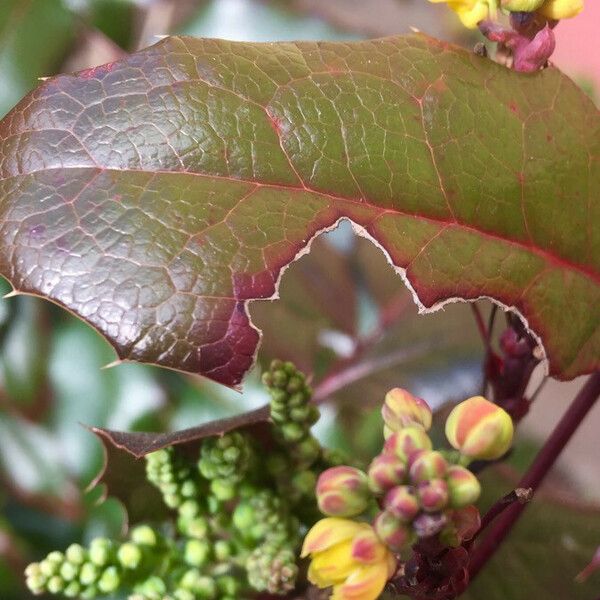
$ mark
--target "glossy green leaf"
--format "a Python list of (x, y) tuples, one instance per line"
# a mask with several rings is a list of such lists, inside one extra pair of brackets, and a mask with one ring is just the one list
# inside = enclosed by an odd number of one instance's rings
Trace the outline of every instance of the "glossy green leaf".
[(422, 36), (407, 36), (365, 42), (254, 44), (172, 37), (123, 61), (48, 81), (20, 103), (0, 124), (0, 269), (18, 291), (42, 295), (65, 306), (103, 332), (123, 359), (152, 362), (236, 385), (253, 362), (259, 335), (247, 316), (248, 300), (274, 297), (281, 272), (317, 233), (347, 217), (382, 247), (413, 288), (422, 309), (436, 309), (449, 300), (489, 296), (520, 311), (544, 343), (553, 375), (566, 379), (600, 367), (600, 233), (592, 226), (598, 219), (600, 120), (598, 110), (570, 80), (551, 68), (530, 76), (515, 73), (466, 51)]

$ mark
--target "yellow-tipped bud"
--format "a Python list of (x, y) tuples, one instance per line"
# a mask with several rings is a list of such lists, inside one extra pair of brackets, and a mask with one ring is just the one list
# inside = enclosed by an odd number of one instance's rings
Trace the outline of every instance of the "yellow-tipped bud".
[(400, 388), (394, 388), (387, 393), (385, 399), (382, 409), (382, 415), (385, 423), (384, 434), (388, 437), (394, 432), (406, 427), (414, 427), (421, 428), (426, 431), (430, 429), (432, 421), (432, 413), (430, 408), (425, 401), (412, 395), (407, 391)]
[(403, 483), (407, 473), (407, 468), (404, 462), (393, 454), (380, 454), (374, 458), (368, 470), (369, 486), (372, 491), (376, 494), (382, 494), (394, 487)]
[(407, 427), (391, 435), (386, 441), (384, 447), (384, 453), (390, 454), (394, 455), (403, 461), (408, 462), (412, 455), (421, 450), (432, 450), (432, 443), (429, 437), (421, 428), (413, 427)]
[(444, 477), (448, 466), (446, 460), (440, 452), (436, 451), (428, 451), (424, 450), (417, 453), (411, 458), (410, 475), (410, 479), (413, 484), (418, 484), (432, 479)]
[(469, 469), (456, 465), (449, 468), (446, 475), (446, 482), (448, 486), (450, 505), (453, 508), (461, 508), (474, 503), (478, 500), (481, 492), (481, 486), (476, 476)]
[(512, 420), (509, 414), (501, 408), (481, 396), (477, 396), (464, 401), (456, 406), (451, 412), (446, 422), (445, 432), (450, 444), (465, 456), (474, 459), (492, 460), (497, 459), (504, 455), (512, 444), (514, 429)]

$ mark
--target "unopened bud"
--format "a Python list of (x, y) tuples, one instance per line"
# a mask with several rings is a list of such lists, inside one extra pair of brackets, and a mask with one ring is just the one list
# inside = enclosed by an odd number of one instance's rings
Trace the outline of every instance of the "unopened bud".
[(329, 468), (319, 476), (316, 489), (317, 502), (321, 511), (328, 516), (347, 517), (358, 515), (367, 508), (370, 498), (367, 475), (358, 469), (347, 466)]
[(407, 462), (414, 453), (420, 450), (432, 450), (432, 443), (428, 435), (422, 429), (415, 427), (407, 427), (391, 435), (386, 441), (384, 447), (384, 453), (392, 454), (401, 459), (402, 461)]
[(443, 478), (448, 467), (447, 463), (443, 455), (437, 451), (421, 451), (411, 456), (410, 479), (413, 484), (417, 484), (434, 479)]
[(477, 478), (472, 472), (465, 468), (457, 465), (449, 467), (446, 476), (446, 482), (448, 487), (450, 507), (455, 508), (461, 508), (474, 503), (478, 500), (481, 492), (481, 486)]
[(135, 543), (127, 542), (121, 545), (117, 553), (118, 562), (125, 568), (134, 570), (138, 567), (142, 559), (142, 553), (139, 547)]
[(121, 582), (119, 574), (117, 568), (112, 566), (106, 569), (102, 574), (98, 582), (98, 588), (101, 592), (105, 594), (109, 594), (115, 591), (119, 588)]
[(579, 14), (583, 10), (584, 4), (583, 0), (546, 0), (539, 9), (538, 12), (548, 19), (559, 20), (573, 17)]
[(382, 494), (386, 492), (390, 489), (403, 483), (406, 476), (407, 470), (404, 462), (392, 454), (380, 454), (374, 458), (368, 470), (369, 486), (372, 491), (376, 494)]
[(441, 479), (433, 479), (433, 480), (420, 484), (418, 488), (418, 495), (422, 509), (427, 512), (436, 512), (446, 507), (448, 503), (448, 487), (445, 481)]
[(147, 546), (155, 546), (157, 543), (157, 536), (154, 530), (150, 526), (146, 525), (141, 525), (134, 528), (131, 532), (131, 539), (134, 543)]
[(409, 486), (397, 486), (389, 491), (386, 495), (384, 501), (385, 510), (390, 513), (399, 520), (406, 523), (411, 522), (420, 510), (420, 505), (414, 489)]
[(476, 396), (464, 401), (456, 406), (451, 412), (446, 422), (445, 432), (450, 444), (464, 455), (472, 459), (494, 460), (504, 455), (510, 447), (512, 442), (514, 429), (512, 420), (509, 414), (500, 407), (480, 396)]
[(378, 538), (394, 552), (399, 552), (404, 548), (410, 545), (413, 540), (412, 532), (398, 519), (394, 515), (387, 511), (382, 511), (377, 516), (374, 522), (374, 528)]
[(86, 550), (79, 544), (73, 544), (69, 546), (65, 552), (65, 556), (68, 561), (73, 564), (78, 565), (82, 564), (86, 558)]
[(432, 421), (432, 413), (430, 408), (425, 401), (412, 395), (407, 391), (400, 388), (394, 388), (387, 393), (385, 399), (382, 409), (382, 415), (386, 426), (384, 434), (390, 431), (394, 432), (406, 427), (415, 427), (420, 428), (427, 432), (430, 429)]
[(105, 538), (96, 538), (90, 543), (89, 552), (89, 557), (91, 562), (98, 566), (104, 566), (109, 562), (112, 551), (112, 545), (111, 541)]
[(184, 555), (184, 559), (187, 564), (194, 567), (200, 567), (207, 562), (210, 552), (210, 546), (206, 541), (194, 539), (188, 541), (185, 546)]

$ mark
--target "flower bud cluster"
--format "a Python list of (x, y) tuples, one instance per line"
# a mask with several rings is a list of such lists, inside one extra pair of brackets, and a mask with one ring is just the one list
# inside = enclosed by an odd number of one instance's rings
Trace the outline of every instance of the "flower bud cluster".
[[(338, 568), (323, 556), (338, 556), (328, 549), (328, 539), (341, 539), (356, 526), (365, 524), (350, 519), (360, 516), (374, 516), (372, 527), (379, 541), (394, 555), (399, 555), (417, 542), (428, 540), (447, 547), (457, 547), (476, 533), (480, 526), (479, 512), (474, 504), (480, 496), (481, 488), (477, 477), (464, 466), (472, 459), (493, 460), (505, 454), (512, 441), (513, 428), (511, 419), (505, 411), (482, 397), (471, 398), (457, 405), (450, 414), (446, 426), (447, 439), (457, 451), (436, 450), (428, 433), (432, 423), (432, 412), (424, 401), (401, 389), (393, 389), (386, 396), (382, 409), (385, 442), (381, 453), (373, 459), (366, 473), (356, 468), (342, 465), (325, 470), (318, 479), (316, 492), (319, 509), (328, 517), (315, 525), (306, 538), (305, 545), (315, 561), (313, 583), (331, 585)], [(364, 600), (377, 597), (365, 594)]]
[(132, 576), (142, 579), (147, 577), (155, 565), (156, 550), (162, 546), (162, 540), (153, 529), (147, 526), (141, 526), (132, 530), (128, 541), (118, 544), (106, 538), (95, 538), (87, 548), (74, 543), (63, 552), (52, 552), (40, 562), (30, 564), (25, 571), (27, 586), (35, 595), (45, 593), (60, 594), (68, 598), (94, 598), (98, 596), (112, 594), (120, 588), (122, 581)]
[[(27, 570), (27, 584), (34, 594), (48, 593), (69, 597), (93, 598), (119, 595), (134, 600), (242, 600), (263, 593), (286, 596), (295, 586), (301, 535), (319, 517), (314, 492), (318, 475), (337, 459), (333, 453), (326, 453), (309, 431), (318, 416), (318, 410), (309, 403), (311, 393), (304, 376), (289, 363), (275, 362), (267, 378), (273, 395), (271, 433), (263, 440), (253, 436), (253, 430), (237, 430), (203, 440), (195, 457), (189, 448), (169, 447), (146, 455), (147, 480), (160, 491), (165, 504), (176, 512), (176, 528), (167, 525), (159, 530), (147, 525), (135, 528), (125, 542), (97, 539), (87, 548), (75, 545), (63, 553), (51, 553), (44, 561), (30, 565)], [(266, 450), (264, 461), (259, 460), (259, 451)]]
[(319, 417), (318, 407), (310, 403), (312, 391), (306, 380), (305, 375), (296, 368), (292, 363), (273, 360), (269, 370), (263, 374), (263, 382), (267, 387), (271, 396), (271, 419), (278, 427), (282, 437), (287, 443), (298, 444), (303, 440), (310, 436), (310, 429)]

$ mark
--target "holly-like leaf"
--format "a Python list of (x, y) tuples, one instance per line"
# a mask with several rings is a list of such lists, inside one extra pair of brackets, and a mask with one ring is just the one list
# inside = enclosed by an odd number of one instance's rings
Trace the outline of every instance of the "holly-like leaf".
[(436, 309), (450, 299), (472, 300), (486, 295), (519, 310), (543, 341), (552, 374), (566, 379), (600, 367), (600, 235), (593, 225), (600, 219), (599, 112), (571, 81), (552, 67), (533, 75), (518, 74), (457, 48), (420, 35), (353, 43), (310, 43), (254, 44), (172, 37), (117, 63), (50, 80), (26, 97), (0, 124), (0, 269), (18, 291), (46, 296), (84, 318), (108, 338), (122, 359), (144, 361), (205, 375), (226, 384), (237, 384), (253, 361), (259, 335), (247, 316), (247, 301), (275, 296), (279, 275), (316, 234), (346, 218), (378, 243), (410, 284), (422, 309)]

